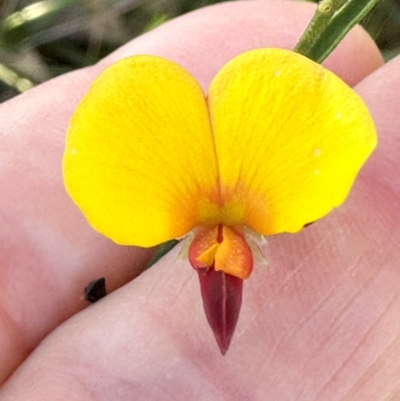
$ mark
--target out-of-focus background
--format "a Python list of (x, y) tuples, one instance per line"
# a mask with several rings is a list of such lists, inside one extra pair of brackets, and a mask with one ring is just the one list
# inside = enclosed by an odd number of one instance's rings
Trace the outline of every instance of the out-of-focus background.
[[(0, 103), (42, 82), (69, 71), (92, 64), (133, 38), (177, 16), (204, 6), (222, 2), (217, 0), (40, 0), (0, 0)], [(387, 60), (400, 53), (400, 0), (381, 0), (378, 4), (362, 23), (376, 41)]]

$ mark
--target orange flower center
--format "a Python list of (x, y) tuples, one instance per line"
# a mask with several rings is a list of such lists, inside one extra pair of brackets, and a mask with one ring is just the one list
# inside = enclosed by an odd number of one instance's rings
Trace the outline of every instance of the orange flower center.
[(248, 278), (252, 270), (253, 264), (253, 259), (252, 252), (244, 236), (239, 229), (220, 224), (215, 226), (204, 226), (197, 229), (193, 240), (189, 248), (189, 260), (192, 266), (196, 269), (209, 268), (213, 266), (216, 271), (223, 271), (228, 274), (244, 279)]

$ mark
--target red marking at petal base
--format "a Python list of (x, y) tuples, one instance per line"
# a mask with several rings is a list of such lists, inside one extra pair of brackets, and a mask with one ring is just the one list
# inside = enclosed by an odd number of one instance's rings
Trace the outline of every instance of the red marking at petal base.
[(228, 349), (238, 320), (242, 299), (242, 294), (243, 280), (234, 276), (228, 274), (221, 271), (215, 271), (213, 266), (208, 269), (197, 269), (199, 277), (203, 304), (207, 319), (211, 328), (212, 329), (221, 352), (224, 356)]

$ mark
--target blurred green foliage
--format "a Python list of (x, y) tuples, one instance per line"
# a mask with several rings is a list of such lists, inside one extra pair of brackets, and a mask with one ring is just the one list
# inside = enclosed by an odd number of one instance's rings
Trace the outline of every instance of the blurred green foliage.
[(207, 0), (43, 0), (39, 1), (29, 0), (0, 0), (0, 101), (3, 101), (39, 83), (66, 72), (92, 64), (138, 35), (172, 18), (195, 9), (223, 1)]
[[(141, 33), (145, 32), (174, 17), (207, 5), (222, 2), (217, 0), (45, 0), (38, 1), (27, 0), (0, 0), (0, 101), (3, 101), (39, 83), (66, 72), (92, 64)], [(362, 23), (376, 41), (384, 55), (388, 58), (400, 53), (400, 0), (382, 0)]]

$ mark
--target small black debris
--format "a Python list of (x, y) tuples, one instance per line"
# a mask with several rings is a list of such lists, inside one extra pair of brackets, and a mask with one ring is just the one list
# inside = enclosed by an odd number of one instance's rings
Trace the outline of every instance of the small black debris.
[(84, 299), (91, 303), (95, 303), (96, 302), (107, 295), (105, 283), (105, 278), (103, 277), (99, 278), (92, 281), (85, 287), (84, 292)]

